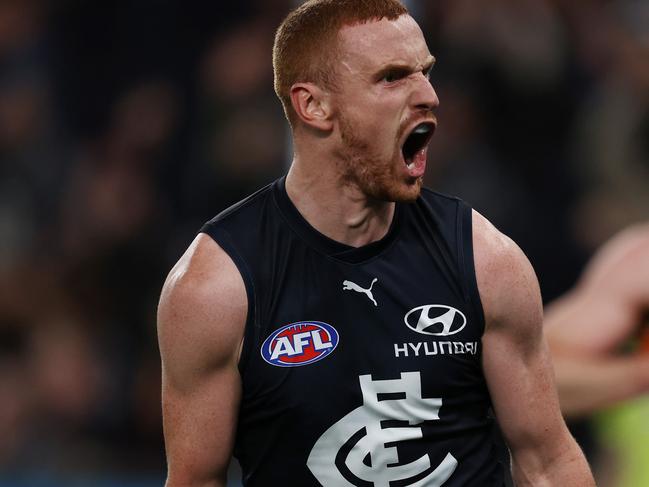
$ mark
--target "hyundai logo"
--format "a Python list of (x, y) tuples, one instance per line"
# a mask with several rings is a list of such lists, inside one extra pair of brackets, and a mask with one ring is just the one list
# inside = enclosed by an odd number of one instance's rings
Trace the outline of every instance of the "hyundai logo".
[(452, 307), (444, 305), (424, 305), (412, 309), (404, 316), (404, 322), (409, 328), (418, 333), (437, 336), (447, 336), (455, 334), (461, 331), (466, 325), (466, 317), (462, 312)]

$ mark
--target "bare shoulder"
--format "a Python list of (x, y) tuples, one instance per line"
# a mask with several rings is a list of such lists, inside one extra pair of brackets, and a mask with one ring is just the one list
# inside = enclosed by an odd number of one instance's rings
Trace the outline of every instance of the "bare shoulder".
[(624, 300), (631, 298), (632, 301), (646, 301), (649, 297), (649, 242), (649, 223), (642, 223), (627, 228), (608, 241), (594, 256), (586, 269), (580, 282), (580, 289), (587, 291), (598, 291), (602, 294), (609, 295), (613, 298), (617, 296)]
[(502, 234), (482, 216), (473, 212), (474, 250), (477, 281), (486, 319), (486, 328), (482, 339), (483, 347), (482, 365), (495, 413), (512, 455), (512, 471), (516, 485), (573, 485), (594, 486), (588, 467), (577, 445), (570, 435), (561, 416), (550, 358), (542, 331), (542, 308), (538, 283), (530, 263), (519, 247), (510, 239)]
[(207, 235), (199, 234), (170, 272), (163, 287), (158, 310), (158, 334), (164, 369), (168, 379), (174, 380), (173, 374), (178, 373), (179, 384), (184, 376), (201, 370), (207, 371), (237, 363), (247, 314), (247, 298), (243, 279), (231, 258)]
[(613, 267), (626, 266), (634, 262), (645, 259), (649, 251), (649, 222), (628, 227), (617, 234), (604, 244), (592, 260), (590, 267), (601, 268), (607, 269)]
[(158, 335), (162, 365), (162, 402), (164, 431), (168, 465), (167, 486), (194, 485), (225, 485), (227, 467), (234, 442), (238, 406), (240, 399), (240, 378), (237, 365), (246, 320), (247, 302), (243, 280), (233, 261), (209, 236), (200, 233), (170, 272), (163, 287), (158, 312)]
[(587, 355), (612, 353), (637, 331), (642, 316), (649, 305), (649, 224), (644, 223), (629, 227), (616, 235), (601, 247), (590, 261), (576, 286), (561, 297), (549, 304), (546, 310), (546, 321), (545, 328), (549, 343), (555, 355), (581, 353)]
[(540, 327), (542, 320), (542, 309), (538, 281), (530, 262), (516, 243), (498, 230), (480, 213), (473, 211), (473, 241), (476, 278), (488, 329), (497, 326), (507, 325)]

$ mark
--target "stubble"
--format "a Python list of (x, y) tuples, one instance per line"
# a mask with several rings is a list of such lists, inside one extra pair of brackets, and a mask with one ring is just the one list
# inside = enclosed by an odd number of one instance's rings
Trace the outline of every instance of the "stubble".
[(356, 187), (369, 198), (377, 201), (402, 202), (411, 202), (417, 199), (420, 193), (422, 184), (422, 178), (406, 180), (399, 172), (400, 157), (399, 148), (395, 146), (393, 154), (388, 158), (381, 155), (371, 141), (360, 137), (353, 124), (345, 115), (341, 114), (339, 119), (341, 138), (343, 145), (338, 157), (343, 180), (347, 184)]

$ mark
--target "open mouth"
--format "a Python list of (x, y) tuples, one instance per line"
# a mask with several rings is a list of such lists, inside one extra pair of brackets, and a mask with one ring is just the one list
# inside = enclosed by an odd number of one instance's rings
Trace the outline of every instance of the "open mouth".
[(431, 139), (435, 129), (434, 123), (430, 122), (423, 122), (416, 126), (408, 136), (405, 141), (402, 147), (402, 152), (406, 165), (410, 166), (414, 162), (415, 156), (427, 146)]

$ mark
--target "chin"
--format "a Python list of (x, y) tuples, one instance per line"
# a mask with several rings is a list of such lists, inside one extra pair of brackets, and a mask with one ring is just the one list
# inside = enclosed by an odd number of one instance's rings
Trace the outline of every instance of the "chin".
[(400, 185), (399, 190), (394, 196), (393, 201), (398, 202), (408, 203), (413, 202), (420, 196), (423, 183), (422, 178), (417, 178), (414, 182), (410, 184)]
[(366, 195), (374, 199), (380, 201), (384, 201), (406, 203), (414, 202), (420, 195), (423, 182), (422, 177), (417, 179), (405, 182), (399, 182), (391, 181), (386, 184), (372, 185), (363, 189)]
[(376, 201), (389, 202), (413, 202), (419, 197), (423, 181), (422, 177), (414, 178), (405, 174), (402, 167), (404, 163), (400, 149), (396, 149), (390, 157), (372, 151), (372, 146), (350, 135), (352, 130), (347, 130), (342, 133), (347, 134), (343, 138), (346, 142), (346, 146), (341, 150), (340, 159), (343, 161), (341, 165), (344, 180), (361, 190), (367, 197)]

